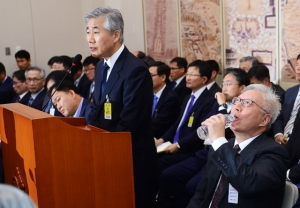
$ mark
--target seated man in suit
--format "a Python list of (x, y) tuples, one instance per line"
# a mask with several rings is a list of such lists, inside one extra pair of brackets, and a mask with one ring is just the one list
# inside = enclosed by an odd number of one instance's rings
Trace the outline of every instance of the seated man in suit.
[(214, 96), (217, 92), (221, 92), (222, 91), (221, 89), (216, 82), (216, 78), (218, 74), (219, 70), (219, 64), (214, 60), (208, 60), (207, 62), (209, 63), (212, 69), (212, 75), (209, 81), (208, 82), (207, 86), (206, 86), (210, 93)]
[(85, 117), (86, 119), (86, 123), (89, 124), (89, 114), (90, 114), (92, 110), (92, 106), (90, 102), (86, 99), (82, 97), (81, 96), (77, 88), (74, 84), (73, 82), (67, 80), (62, 82), (59, 87), (59, 83), (54, 84), (49, 90), (49, 93), (53, 94), (52, 98), (52, 102), (53, 104), (58, 110), (61, 113), (66, 117)]
[(179, 99), (176, 93), (169, 87), (166, 85), (169, 83), (170, 67), (165, 64), (166, 63), (160, 62), (155, 62), (149, 66), (149, 70), (152, 77), (153, 85), (153, 91), (154, 93), (152, 109), (152, 118), (153, 134), (155, 138), (160, 138), (171, 126), (177, 118), (180, 112), (180, 106)]
[[(294, 123), (299, 114), (300, 102), (300, 86), (299, 84), (295, 86), (288, 89), (285, 93), (282, 105), (282, 109), (278, 117), (274, 123), (272, 127), (273, 135), (276, 141), (281, 144), (285, 145), (293, 131), (294, 127)], [(297, 63), (295, 68), (296, 74), (296, 78), (299, 82), (300, 80), (300, 53), (297, 57)]]
[(26, 70), (29, 66), (30, 68), (31, 63), (30, 54), (28, 51), (24, 50), (19, 50), (19, 51), (15, 53), (15, 57), (17, 65), (20, 70)]
[(31, 94), (28, 90), (28, 89), (25, 76), (25, 70), (18, 70), (13, 73), (13, 88), (15, 92), (17, 95), (13, 98), (12, 102), (17, 102), (27, 105), (28, 102), (31, 96)]
[[(189, 201), (194, 194), (198, 184), (200, 181), (204, 171), (207, 160), (207, 156), (209, 148), (208, 143), (204, 149), (197, 151), (194, 156), (187, 159), (164, 170), (160, 178), (159, 187), (158, 207), (186, 207)], [(219, 113), (226, 114), (230, 114), (232, 106), (232, 99), (240, 95), (245, 87), (251, 83), (246, 72), (237, 68), (228, 68), (225, 72), (222, 84), (222, 93), (218, 91), (215, 95), (216, 101), (207, 117), (208, 118)], [(233, 133), (228, 127), (225, 132), (225, 137), (228, 139), (234, 137)]]
[(81, 62), (80, 62), (75, 65), (77, 66), (73, 66), (71, 70), (71, 73), (73, 77), (75, 86), (77, 87), (79, 91), (81, 96), (87, 99), (88, 99), (90, 90), (90, 86), (92, 82), (88, 79), (86, 75), (83, 71), (83, 66)]
[(270, 81), (270, 77), (269, 70), (265, 65), (261, 64), (259, 64), (259, 65), (251, 67), (249, 71), (248, 70), (248, 75), (252, 84), (263, 84), (271, 88), (280, 99), (280, 102), (283, 103), (285, 91), (278, 85), (275, 84)]
[(26, 82), (29, 90), (31, 94), (30, 100), (29, 98), (27, 105), (38, 110), (41, 110), (42, 112), (44, 98), (46, 94), (46, 89), (44, 88), (45, 80), (45, 71), (42, 69), (36, 66), (34, 66), (27, 68), (25, 71)]
[(192, 94), (189, 96), (187, 96), (183, 103), (181, 110), (180, 115), (176, 121), (171, 127), (156, 143), (160, 144), (169, 140), (172, 144), (166, 148), (166, 154), (159, 155), (158, 161), (159, 173), (159, 177), (163, 170), (192, 156), (193, 156), (196, 151), (203, 147), (203, 141), (199, 140), (197, 136), (196, 130), (205, 119), (207, 115), (210, 111), (213, 104), (214, 100), (213, 96), (209, 92), (206, 87), (207, 81), (210, 79), (212, 71), (210, 66), (206, 61), (197, 60), (189, 64), (187, 75), (186, 73), (186, 86), (192, 90)]
[(176, 92), (179, 97), (181, 105), (182, 105), (183, 101), (184, 100), (186, 96), (191, 94), (191, 89), (186, 86), (186, 79), (185, 75), (187, 71), (187, 66), (188, 64), (186, 58), (176, 57), (170, 61), (170, 67), (171, 71), (170, 73), (170, 77), (173, 81), (170, 84), (170, 85), (174, 91), (175, 92)]
[(5, 67), (0, 61), (0, 81), (5, 84), (9, 87), (12, 88), (13, 86), (13, 79), (12, 81), (11, 77), (7, 76)]
[(95, 69), (100, 59), (96, 58), (92, 56), (89, 56), (84, 59), (83, 64), (84, 69), (83, 71), (87, 77), (91, 82), (90, 88), (89, 91), (88, 100), (93, 101), (93, 95), (95, 84)]
[(281, 107), (277, 97), (269, 87), (261, 84), (248, 85), (239, 97), (235, 97), (232, 102), (233, 106), (230, 112), (236, 116), (230, 127), (236, 137), (228, 141), (225, 137), (225, 116), (220, 114), (210, 117), (201, 124), (208, 127), (208, 136), (212, 142), (212, 148), (209, 152), (208, 159), (205, 172), (199, 184), (195, 193), (187, 208), (211, 207), (209, 208), (224, 207), (235, 207), (276, 208), (280, 208), (283, 200), (285, 185), (285, 174), (289, 159), (287, 152), (282, 146), (266, 136), (265, 132), (271, 125), (278, 115)]

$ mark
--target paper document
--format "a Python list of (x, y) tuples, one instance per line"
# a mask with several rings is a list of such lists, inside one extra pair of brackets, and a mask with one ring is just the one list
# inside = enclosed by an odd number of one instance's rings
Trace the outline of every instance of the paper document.
[(161, 145), (157, 146), (157, 153), (164, 152), (164, 151), (168, 146), (172, 144), (172, 143), (168, 141), (169, 142), (162, 143)]

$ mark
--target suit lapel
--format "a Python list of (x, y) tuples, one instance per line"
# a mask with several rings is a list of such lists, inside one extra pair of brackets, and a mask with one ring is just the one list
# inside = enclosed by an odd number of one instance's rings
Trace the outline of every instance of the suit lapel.
[(38, 101), (40, 97), (44, 95), (45, 88), (43, 88), (43, 89), (36, 97), (33, 101), (31, 105), (29, 106), (35, 106), (35, 105)]
[(159, 109), (163, 104), (168, 92), (167, 86), (166, 86), (161, 95), (157, 104), (156, 109)]
[[(125, 46), (124, 49), (118, 58), (112, 69), (108, 79), (106, 85), (103, 95), (101, 95), (100, 105), (105, 102), (106, 98), (106, 95), (110, 95), (109, 94), (117, 81), (118, 80), (120, 76), (119, 73), (123, 68), (123, 63), (129, 52), (127, 48)], [(101, 72), (102, 74), (102, 69)]]

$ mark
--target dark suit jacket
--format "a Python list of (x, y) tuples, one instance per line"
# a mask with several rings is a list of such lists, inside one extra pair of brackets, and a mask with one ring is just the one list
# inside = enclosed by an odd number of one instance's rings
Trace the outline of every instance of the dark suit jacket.
[[(186, 85), (186, 78), (184, 77), (181, 81), (176, 87), (174, 90), (174, 92), (176, 92), (180, 100), (181, 105), (182, 107), (182, 104), (186, 96), (191, 94), (191, 89), (187, 88)], [(175, 82), (172, 82), (169, 84), (171, 88), (172, 88), (172, 87), (174, 83)]]
[[(28, 91), (23, 97), (20, 101), (19, 99), (19, 103), (26, 105), (27, 105), (29, 100), (31, 96), (31, 93)], [(14, 104), (16, 102), (19, 96), (20, 95), (15, 95), (12, 101)]]
[(37, 96), (33, 101), (31, 105), (29, 106), (31, 107), (42, 111), (43, 103), (45, 97), (47, 93), (46, 89), (44, 87), (43, 89)]
[(152, 115), (153, 134), (156, 139), (161, 138), (164, 133), (170, 128), (176, 119), (177, 119), (180, 112), (180, 102), (178, 97), (176, 93), (171, 89), (166, 86), (161, 95), (156, 106), (156, 108), (153, 117)]
[[(207, 158), (209, 158), (205, 172), (199, 184), (195, 193), (188, 206), (188, 208), (200, 207), (207, 208), (211, 201), (222, 171), (226, 178), (219, 206), (219, 208), (230, 208), (234, 207), (247, 208), (281, 208), (285, 187), (286, 170), (288, 162), (288, 156), (287, 151), (273, 140), (268, 138), (265, 133), (263, 133), (255, 139), (244, 149), (239, 154), (233, 149), (234, 139), (229, 140), (229, 143), (223, 145), (215, 152), (212, 147)], [(228, 182), (238, 191), (238, 204), (232, 204), (228, 203)]]
[(15, 95), (15, 92), (14, 92), (13, 88), (10, 87), (1, 82), (0, 83), (0, 104), (5, 104), (10, 103)]
[(289, 140), (285, 146), (289, 154), (290, 158), (290, 162), (288, 168), (289, 170), (290, 168), (289, 176), (290, 180), (295, 184), (296, 184), (300, 183), (300, 164), (298, 164), (300, 159), (300, 144), (299, 146), (300, 138), (300, 127), (299, 129), (300, 123), (300, 117), (297, 117), (295, 121), (294, 125), (298, 127), (299, 128), (294, 128), (292, 133), (290, 137), (289, 136)]
[(272, 88), (275, 93), (280, 99), (281, 104), (283, 104), (285, 94), (285, 90), (283, 89), (278, 85), (274, 84), (271, 82), (272, 86)]
[[(77, 87), (79, 91), (81, 96), (84, 98), (88, 99), (89, 95), (90, 86), (92, 82), (88, 79), (86, 75), (84, 74), (80, 80), (78, 84), (78, 87)], [(83, 71), (82, 73), (84, 73)]]
[[(145, 192), (149, 189), (149, 184), (152, 186), (157, 175), (157, 158), (156, 149), (153, 137), (151, 117), (153, 98), (153, 85), (151, 76), (147, 67), (143, 61), (137, 58), (125, 47), (116, 62), (107, 81), (103, 95), (101, 97), (101, 79), (104, 62), (103, 60), (98, 62), (95, 72), (95, 84), (94, 97), (93, 102), (97, 105), (97, 109), (96, 113), (91, 114), (91, 124), (112, 132), (131, 132), (134, 170), (135, 192), (139, 192), (136, 198), (139, 207), (148, 207), (140, 204), (150, 204), (140, 196), (145, 196)], [(107, 94), (112, 107), (112, 119), (108, 120), (104, 118), (104, 103)], [(152, 197), (150, 193), (150, 198)]]
[(89, 124), (90, 122), (90, 116), (91, 112), (95, 109), (94, 108), (91, 102), (88, 100), (84, 98), (83, 97), (83, 102), (80, 114), (80, 117), (85, 117), (86, 119), (86, 123)]
[[(286, 125), (290, 117), (294, 104), (295, 100), (299, 90), (300, 85), (297, 85), (293, 87), (288, 89), (285, 94), (284, 99), (282, 104), (282, 108), (280, 113), (278, 117), (272, 126), (273, 136), (274, 136), (278, 133), (282, 133), (284, 132), (284, 128)], [(299, 112), (298, 115), (299, 117)]]
[[(196, 130), (207, 117), (207, 115), (210, 111), (212, 106), (215, 99), (213, 97), (206, 88), (205, 89), (198, 98), (194, 104), (186, 120), (183, 124), (181, 128), (178, 143), (180, 146), (179, 152), (193, 153), (202, 148), (203, 141), (198, 138)], [(187, 96), (183, 103), (179, 117), (176, 121), (172, 126), (163, 136), (164, 141), (169, 141), (172, 143), (177, 130), (179, 124), (183, 115), (187, 104), (189, 100), (190, 96)], [(188, 127), (188, 122), (189, 118), (193, 113), (194, 121), (191, 127)]]
[(13, 88), (13, 81), (11, 77), (7, 76), (6, 80), (3, 82), (5, 84), (11, 88)]
[(214, 97), (217, 92), (222, 92), (222, 89), (218, 86), (219, 85), (215, 82), (211, 87), (209, 90), (210, 94), (211, 93)]

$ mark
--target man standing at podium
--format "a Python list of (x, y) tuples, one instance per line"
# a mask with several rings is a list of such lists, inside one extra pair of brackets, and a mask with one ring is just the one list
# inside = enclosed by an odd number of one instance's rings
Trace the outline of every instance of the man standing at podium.
[(86, 26), (86, 36), (89, 47), (93, 57), (103, 58), (97, 65), (95, 72), (95, 87), (93, 97), (93, 101), (97, 108), (96, 112), (91, 115), (91, 124), (112, 132), (131, 132), (133, 157), (135, 190), (136, 208), (145, 208), (150, 207), (154, 200), (154, 186), (157, 175), (157, 163), (156, 152), (151, 125), (151, 116), (153, 95), (152, 86), (152, 80), (149, 72), (143, 61), (134, 56), (123, 44), (124, 37), (123, 36), (124, 24), (122, 16), (118, 10), (107, 7), (100, 7), (85, 16)]

